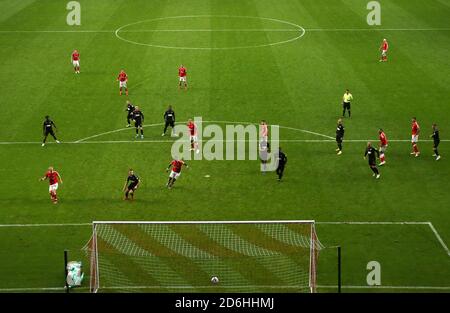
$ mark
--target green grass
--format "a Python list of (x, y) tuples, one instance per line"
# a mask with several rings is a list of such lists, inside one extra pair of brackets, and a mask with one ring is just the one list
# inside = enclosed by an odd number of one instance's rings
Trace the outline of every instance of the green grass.
[[(447, 142), (440, 143), (442, 158), (438, 163), (432, 157), (431, 142), (425, 142), (434, 121), (440, 125), (442, 139), (446, 139), (450, 123), (449, 28), (450, 2), (446, 0), (419, 1), (395, 0), (382, 1), (382, 24), (369, 31), (307, 31), (311, 29), (366, 29), (366, 3), (357, 0), (219, 1), (201, 1), (177, 2), (108, 0), (80, 1), (82, 9), (82, 26), (67, 26), (65, 3), (57, 1), (12, 1), (0, 0), (0, 37), (3, 43), (0, 55), (2, 79), (0, 142), (36, 142), (36, 144), (1, 144), (0, 224), (57, 223), (89, 223), (95, 220), (234, 220), (313, 219), (319, 221), (431, 221), (446, 244), (450, 242), (448, 205), (449, 201), (450, 149)], [(258, 122), (264, 118), (270, 123), (334, 136), (335, 124), (341, 112), (340, 98), (347, 87), (353, 92), (352, 118), (344, 120), (347, 140), (376, 140), (378, 127), (384, 127), (389, 139), (409, 140), (411, 116), (416, 116), (422, 128), (419, 158), (409, 157), (409, 142), (390, 142), (386, 162), (380, 181), (373, 180), (367, 162), (363, 160), (365, 142), (344, 142), (344, 154), (338, 157), (334, 154), (335, 142), (282, 142), (289, 159), (283, 183), (277, 183), (274, 174), (260, 175), (258, 161), (192, 161), (172, 191), (165, 188), (167, 176), (164, 170), (170, 160), (170, 142), (126, 143), (100, 143), (95, 141), (134, 140), (134, 131), (130, 129), (90, 139), (82, 144), (73, 144), (76, 140), (125, 127), (125, 96), (119, 97), (115, 77), (122, 67), (129, 75), (130, 100), (142, 108), (148, 125), (162, 122), (162, 114), (169, 103), (173, 105), (179, 122), (200, 115), (204, 120)], [(341, 245), (343, 249), (343, 284), (350, 286), (366, 286), (367, 262), (378, 260), (382, 268), (382, 284), (388, 286), (450, 286), (450, 259), (427, 225), (340, 225), (318, 224), (318, 237), (325, 246)], [(307, 30), (303, 38), (284, 44), (250, 49), (196, 50), (165, 49), (132, 44), (115, 38), (114, 32), (119, 26), (168, 16), (215, 15), (265, 17), (295, 23)], [(91, 227), (62, 227), (0, 228), (0, 288), (31, 288), (58, 287), (62, 285), (62, 250), (69, 249), (73, 257), (83, 258), (80, 248), (90, 239)], [(221, 48), (268, 44), (293, 38), (294, 32), (245, 32), (120, 32), (129, 40), (160, 45)], [(285, 24), (259, 19), (204, 17), (200, 18), (166, 19), (132, 25), (124, 30), (175, 29), (294, 28)], [(47, 197), (47, 183), (37, 182), (49, 165), (54, 165), (65, 181), (59, 190), (60, 202), (56, 207)], [(319, 285), (336, 285), (335, 249), (322, 250), (319, 262)], [(132, 167), (144, 181), (133, 203), (122, 201), (121, 189), (128, 167)], [(42, 119), (47, 113), (54, 119), (63, 144), (40, 147)], [(190, 88), (187, 92), (177, 91), (177, 68), (181, 63), (188, 68)], [(325, 139), (296, 131), (281, 129), (281, 140)], [(390, 41), (389, 62), (378, 64), (378, 47), (383, 37)], [(69, 62), (71, 51), (76, 48), (81, 52), (81, 75), (75, 75)], [(145, 127), (146, 140), (161, 140), (161, 126)], [(8, 30), (50, 31), (105, 31), (101, 32), (4, 32)], [(405, 29), (436, 29), (434, 30), (401, 31)]]

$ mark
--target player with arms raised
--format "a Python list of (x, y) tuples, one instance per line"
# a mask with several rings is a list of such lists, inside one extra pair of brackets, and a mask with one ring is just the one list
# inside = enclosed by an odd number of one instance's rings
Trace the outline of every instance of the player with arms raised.
[(197, 125), (191, 120), (193, 119), (189, 119), (187, 125), (189, 129), (190, 138), (191, 146), (190, 151), (196, 150), (196, 153), (199, 153), (198, 144), (197, 129)]
[(384, 165), (386, 163), (385, 158), (385, 154), (388, 144), (387, 136), (386, 135), (383, 130), (383, 129), (380, 128), (379, 131), (380, 149), (379, 147), (380, 157), (380, 161), (381, 161), (379, 165), (380, 166)]
[(380, 58), (379, 62), (387, 62), (387, 52), (389, 48), (389, 45), (386, 39), (383, 39), (383, 41), (380, 47), (381, 54), (381, 58)]
[(409, 154), (414, 155), (417, 157), (420, 155), (420, 152), (417, 145), (420, 131), (420, 127), (415, 117), (413, 117), (412, 120), (412, 137), (411, 141), (412, 145), (412, 152)]
[(170, 190), (173, 186), (175, 182), (179, 177), (181, 173), (182, 166), (188, 167), (187, 163), (183, 161), (183, 159), (178, 160), (174, 159), (169, 165), (166, 170), (166, 172), (168, 172), (170, 168), (171, 167), (172, 167), (167, 184), (166, 185)]
[(184, 87), (186, 91), (187, 89), (187, 72), (186, 68), (182, 65), (181, 64), (178, 70), (179, 80), (179, 90), (181, 87), (182, 83), (184, 83)]
[(45, 175), (41, 178), (38, 180), (41, 181), (48, 179), (49, 181), (49, 192), (51, 199), (54, 204), (57, 204), (58, 200), (57, 196), (58, 182), (59, 180), (62, 184), (63, 183), (62, 179), (59, 173), (56, 171), (54, 169), (51, 165)]
[(117, 78), (117, 81), (119, 81), (119, 94), (121, 97), (122, 93), (122, 88), (124, 88), (127, 96), (128, 96), (128, 90), (127, 86), (128, 78), (127, 74), (123, 71), (125, 70), (121, 70)]
[(80, 59), (80, 55), (78, 51), (76, 50), (74, 50), (71, 56), (71, 61), (73, 65), (75, 73), (80, 73), (80, 62), (79, 64)]

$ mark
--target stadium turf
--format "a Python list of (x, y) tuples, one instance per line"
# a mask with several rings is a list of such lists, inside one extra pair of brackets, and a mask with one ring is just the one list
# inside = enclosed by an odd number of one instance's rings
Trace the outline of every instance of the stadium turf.
[[(450, 258), (444, 247), (450, 243), (449, 188), (450, 173), (448, 136), (450, 121), (449, 96), (450, 2), (446, 0), (382, 0), (381, 26), (367, 26), (367, 3), (358, 0), (202, 1), (177, 2), (108, 0), (81, 1), (81, 26), (67, 26), (65, 1), (1, 1), (0, 24), (0, 66), (2, 77), (0, 140), (0, 209), (0, 289), (33, 291), (62, 286), (63, 249), (69, 249), (72, 257), (86, 261), (81, 249), (91, 236), (90, 226), (54, 226), (12, 227), (8, 224), (89, 223), (95, 220), (258, 220), (313, 219), (319, 222), (429, 222), (433, 224), (393, 225), (367, 224), (317, 224), (318, 239), (326, 247), (319, 256), (318, 281), (320, 292), (336, 291), (336, 245), (342, 246), (344, 291), (380, 291), (366, 288), (367, 263), (374, 260), (382, 265), (382, 285), (397, 287), (382, 291), (450, 291)], [(261, 174), (258, 161), (191, 161), (172, 191), (165, 188), (172, 138), (161, 136), (164, 111), (169, 104), (173, 106), (179, 123), (197, 116), (225, 127), (226, 121), (258, 123), (262, 118), (281, 127), (280, 143), (289, 159), (282, 183), (277, 182), (274, 173)], [(380, 180), (375, 180), (363, 156), (367, 139), (376, 142), (379, 127), (384, 129), (390, 142)], [(337, 156), (333, 139), (337, 120), (341, 114), (341, 99), (346, 87), (353, 93), (352, 117), (343, 119), (346, 130), (343, 155)], [(128, 98), (145, 113), (145, 139), (134, 139), (134, 128), (117, 131), (126, 125), (125, 102)], [(59, 171), (64, 181), (57, 192), (61, 202), (53, 206), (47, 194), (48, 182), (37, 182), (50, 164)], [(143, 180), (133, 203), (123, 201), (121, 189), (130, 166)], [(47, 113), (56, 122), (60, 143), (41, 147), (41, 125)], [(419, 145), (421, 157), (410, 157), (410, 119), (416, 115), (422, 130)], [(441, 159), (435, 162), (429, 137), (433, 121), (441, 127)], [(123, 68), (129, 76), (129, 97), (118, 95), (117, 73)], [(187, 67), (189, 88), (186, 92), (177, 90), (177, 69), (181, 63)], [(74, 74), (69, 55), (77, 48), (81, 55), (81, 74)], [(389, 40), (388, 62), (379, 64), (379, 46), (383, 37)], [(430, 289), (420, 287), (446, 287)]]

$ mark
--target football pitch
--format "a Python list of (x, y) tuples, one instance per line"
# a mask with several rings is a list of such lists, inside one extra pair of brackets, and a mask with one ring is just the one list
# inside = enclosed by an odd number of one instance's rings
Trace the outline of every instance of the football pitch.
[[(450, 161), (450, 104), (450, 0), (381, 0), (381, 25), (373, 26), (367, 24), (367, 1), (355, 0), (196, 0), (180, 2), (145, 0), (80, 0), (81, 25), (67, 25), (67, 1), (40, 0), (0, 1), (0, 66), (2, 77), (0, 140), (0, 274), (0, 292), (63, 292), (63, 250), (69, 250), (70, 259), (83, 260), (87, 277), (78, 292), (89, 292), (89, 262), (82, 249), (92, 236), (92, 221), (180, 221), (315, 220), (317, 235), (324, 248), (320, 251), (317, 272), (318, 292), (337, 292), (337, 267), (336, 246), (342, 247), (342, 292), (450, 292)], [(278, 183), (275, 172), (261, 173), (259, 160), (191, 160), (172, 190), (166, 188), (172, 145), (177, 138), (161, 135), (164, 126), (163, 113), (172, 104), (179, 124), (185, 124), (189, 118), (202, 117), (204, 125), (258, 125), (261, 120), (280, 127), (280, 145), (288, 157), (284, 178)], [(375, 180), (364, 156), (367, 140), (378, 146), (378, 128), (383, 128), (389, 140), (385, 166), (379, 167), (381, 178)], [(343, 118), (345, 133), (342, 155), (336, 155), (335, 126), (342, 113), (342, 96), (347, 88), (353, 93), (352, 116)], [(126, 99), (139, 106), (145, 115), (143, 139), (135, 138), (134, 127), (126, 127)], [(52, 164), (65, 181), (58, 190), (59, 203), (55, 206), (48, 197), (48, 182), (37, 181)], [(130, 167), (143, 179), (133, 201), (124, 201), (122, 189)], [(49, 114), (57, 126), (58, 145), (50, 137), (42, 148), (42, 121)], [(411, 156), (411, 118), (416, 117), (421, 127), (418, 158)], [(381, 287), (367, 285), (368, 262), (377, 261), (381, 269)], [(439, 162), (433, 156), (432, 123), (439, 125), (441, 138)], [(122, 68), (128, 75), (129, 96), (119, 96), (117, 76)], [(178, 90), (178, 67), (182, 64), (187, 68), (189, 89)], [(379, 62), (379, 46), (384, 37), (389, 41), (388, 62)], [(80, 51), (81, 74), (74, 73), (70, 59), (73, 49)]]

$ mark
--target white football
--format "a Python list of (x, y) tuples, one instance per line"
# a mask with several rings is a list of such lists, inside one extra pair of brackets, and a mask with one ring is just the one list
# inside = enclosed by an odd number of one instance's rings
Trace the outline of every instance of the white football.
[(213, 276), (211, 279), (211, 283), (216, 284), (220, 281), (219, 280), (217, 276)]

